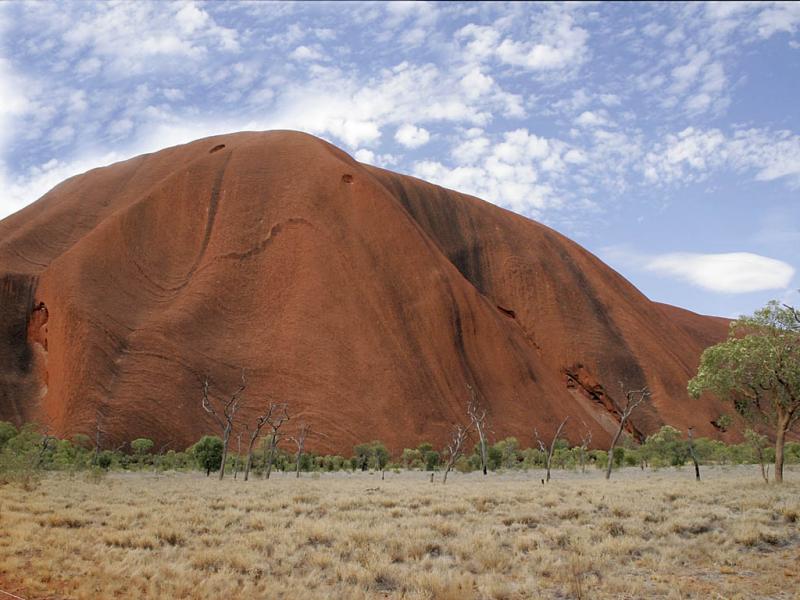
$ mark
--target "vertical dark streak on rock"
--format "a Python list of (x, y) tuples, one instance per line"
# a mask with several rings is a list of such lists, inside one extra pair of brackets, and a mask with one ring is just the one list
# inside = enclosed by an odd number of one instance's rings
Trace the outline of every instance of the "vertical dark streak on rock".
[(212, 188), (208, 209), (208, 215), (204, 234), (198, 254), (192, 266), (186, 276), (185, 282), (187, 283), (193, 276), (204, 256), (210, 241), (218, 210), (220, 195), (225, 173), (231, 157), (233, 153), (230, 152), (225, 155), (225, 159), (222, 166), (217, 173)]
[(28, 340), (28, 329), (34, 305), (35, 292), (38, 284), (38, 277), (32, 275), (12, 274), (0, 275), (0, 322), (6, 326), (0, 332), (0, 419), (10, 418), (20, 424), (24, 419), (23, 403), (27, 400), (35, 386), (31, 379), (33, 363), (33, 351)]

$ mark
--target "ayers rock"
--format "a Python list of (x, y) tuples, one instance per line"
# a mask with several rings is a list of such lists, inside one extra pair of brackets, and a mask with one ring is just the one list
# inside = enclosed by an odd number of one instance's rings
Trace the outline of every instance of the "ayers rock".
[(690, 399), (685, 389), (704, 347), (725, 338), (727, 321), (652, 302), (625, 279), (581, 247), (547, 227), (479, 199), (362, 163), (320, 139), (296, 132), (274, 131), (216, 136), (90, 171), (65, 181), (30, 206), (0, 222), (0, 420), (47, 423), (59, 435), (92, 434), (99, 414), (109, 445), (145, 435), (180, 450), (217, 427), (201, 407), (202, 380), (210, 374), (212, 397), (232, 394), (245, 367), (248, 385), (238, 423), (253, 424), (259, 406), (271, 399), (290, 403), (295, 425), (301, 418), (326, 435), (311, 444), (321, 451), (351, 454), (352, 444), (380, 438), (394, 451), (426, 441), (442, 445), (453, 422), (464, 421), (470, 383), (488, 409), (494, 437), (517, 436), (524, 445), (531, 444), (534, 427), (547, 436), (569, 415), (566, 436), (577, 442), (585, 425), (593, 430), (593, 444), (606, 445), (617, 423), (609, 407), (621, 401), (619, 380), (630, 388), (650, 386), (653, 401), (633, 416), (631, 433), (641, 437), (667, 423), (683, 429), (694, 425), (698, 435), (721, 436), (710, 423), (726, 409), (714, 398)]

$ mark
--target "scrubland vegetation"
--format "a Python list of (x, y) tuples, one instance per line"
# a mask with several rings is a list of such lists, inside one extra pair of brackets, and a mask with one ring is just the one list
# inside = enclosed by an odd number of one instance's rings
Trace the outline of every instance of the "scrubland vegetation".
[(555, 471), (549, 484), (540, 484), (539, 473), (453, 474), (447, 485), (429, 482), (428, 474), (417, 472), (387, 473), (383, 482), (378, 472), (281, 474), (262, 480), (220, 482), (201, 473), (112, 473), (101, 478), (88, 473), (50, 473), (28, 492), (11, 485), (0, 486), (0, 588), (30, 598), (454, 598), (793, 598), (800, 587), (797, 564), (800, 538), (800, 471), (787, 466), (787, 481), (781, 486), (762, 484), (757, 466), (706, 468), (704, 482), (695, 483), (690, 469), (664, 469), (654, 472), (628, 467), (606, 482), (601, 471)]
[(614, 479), (604, 480), (605, 452), (570, 447), (557, 439), (551, 462), (552, 480), (543, 485), (546, 454), (539, 449), (522, 449), (512, 437), (488, 446), (489, 476), (481, 475), (480, 447), (460, 458), (446, 485), (442, 485), (442, 454), (427, 443), (392, 457), (379, 441), (354, 447), (353, 457), (301, 455), (301, 477), (295, 478), (296, 456), (287, 451), (277, 452), (271, 479), (264, 480), (264, 447), (256, 453), (250, 482), (240, 476), (245, 457), (233, 452), (228, 458), (229, 476), (223, 481), (204, 476), (221, 462), (221, 441), (210, 436), (186, 451), (154, 453), (154, 444), (142, 438), (129, 444), (130, 452), (96, 450), (83, 435), (68, 441), (44, 436), (31, 425), (18, 431), (6, 423), (0, 426), (0, 589), (28, 598), (143, 598), (257, 597), (274, 598), (709, 598), (792, 598), (799, 586), (800, 497), (800, 444), (787, 443), (787, 476), (784, 485), (764, 485), (760, 466), (738, 464), (769, 460), (771, 449), (764, 438), (752, 433), (748, 443), (729, 445), (697, 438), (693, 446), (702, 463), (703, 480), (696, 483), (692, 469), (682, 466), (688, 459), (687, 441), (678, 430), (667, 426), (640, 445), (616, 448)]

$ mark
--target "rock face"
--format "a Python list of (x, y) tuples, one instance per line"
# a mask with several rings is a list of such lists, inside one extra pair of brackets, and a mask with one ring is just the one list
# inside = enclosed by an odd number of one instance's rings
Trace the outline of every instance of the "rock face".
[(529, 446), (534, 427), (547, 436), (569, 415), (566, 436), (575, 442), (590, 427), (595, 445), (605, 445), (617, 423), (609, 409), (621, 400), (619, 381), (629, 388), (650, 387), (653, 401), (633, 417), (631, 433), (641, 436), (667, 423), (683, 429), (694, 425), (698, 435), (720, 436), (710, 423), (726, 409), (712, 398), (690, 399), (685, 389), (704, 347), (725, 337), (728, 322), (652, 302), (596, 257), (551, 229), (476, 198), (357, 162), (340, 150), (307, 134), (280, 131), (224, 135), (139, 157), (69, 179), (24, 210), (0, 222), (0, 419), (42, 422), (59, 434), (92, 433), (99, 422), (110, 444), (145, 436), (180, 449), (217, 428), (201, 406), (202, 380), (209, 374), (212, 398), (221, 399), (235, 391), (244, 367), (248, 384), (237, 422), (250, 424), (268, 400), (289, 401), (294, 425), (303, 419), (325, 435), (312, 443), (319, 450), (350, 454), (353, 444), (380, 438), (394, 451), (425, 441), (444, 443), (452, 423), (465, 420), (469, 383), (488, 409), (494, 437), (516, 436)]

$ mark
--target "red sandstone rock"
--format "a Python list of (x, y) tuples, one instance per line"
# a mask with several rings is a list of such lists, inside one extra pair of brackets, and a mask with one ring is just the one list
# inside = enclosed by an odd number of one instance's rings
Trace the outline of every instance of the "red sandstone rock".
[(295, 419), (302, 417), (328, 436), (315, 442), (318, 450), (349, 454), (354, 443), (380, 438), (394, 451), (425, 441), (442, 444), (453, 421), (465, 421), (468, 383), (478, 390), (489, 411), (494, 437), (516, 436), (529, 446), (533, 427), (548, 435), (568, 415), (567, 437), (576, 442), (585, 423), (594, 430), (594, 444), (605, 445), (616, 424), (607, 409), (620, 399), (618, 381), (632, 388), (649, 385), (653, 403), (632, 418), (634, 433), (648, 434), (667, 422), (681, 429), (694, 425), (698, 435), (720, 435), (710, 423), (727, 409), (712, 398), (690, 399), (685, 390), (703, 348), (725, 337), (728, 322), (652, 302), (589, 252), (547, 227), (473, 197), (357, 162), (340, 150), (307, 134), (278, 131), (217, 136), (139, 157), (69, 179), (25, 209), (0, 222), (0, 419), (47, 422), (58, 434), (92, 433), (98, 411), (114, 444), (145, 435), (182, 449), (215, 427), (200, 405), (202, 376), (210, 374), (215, 395), (232, 393), (244, 366), (248, 380), (240, 422), (250, 422), (269, 398), (289, 402)]

